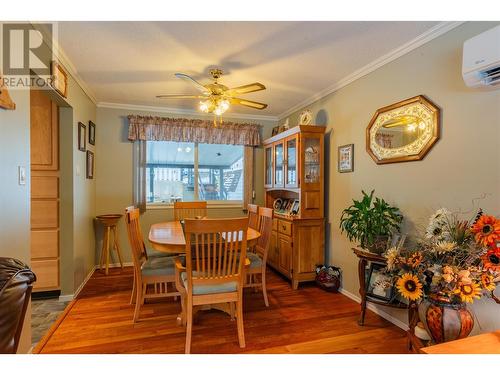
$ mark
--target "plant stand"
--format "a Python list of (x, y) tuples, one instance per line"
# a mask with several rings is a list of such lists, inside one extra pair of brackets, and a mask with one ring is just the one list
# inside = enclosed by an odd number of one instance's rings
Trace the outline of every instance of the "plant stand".
[(409, 350), (415, 349), (418, 351), (423, 345), (421, 341), (414, 334), (414, 328), (418, 321), (418, 315), (417, 304), (413, 302), (408, 305), (400, 302), (396, 303), (383, 301), (367, 295), (366, 292), (366, 286), (365, 269), (369, 262), (371, 262), (386, 265), (386, 258), (380, 255), (356, 248), (351, 248), (359, 260), (358, 262), (359, 292), (361, 299), (360, 305), (361, 309), (360, 316), (358, 323), (360, 326), (364, 326), (364, 320), (366, 311), (367, 301), (378, 305), (408, 310), (408, 315), (409, 329), (407, 333), (408, 335), (408, 346)]

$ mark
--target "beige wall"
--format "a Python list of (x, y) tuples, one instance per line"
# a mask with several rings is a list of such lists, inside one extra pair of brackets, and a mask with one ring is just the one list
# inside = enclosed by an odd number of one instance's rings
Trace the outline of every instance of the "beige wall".
[[(11, 90), (10, 95), (17, 106), (17, 110), (8, 110), (0, 109), (0, 182), (0, 209), (2, 214), (0, 221), (0, 257), (10, 257), (19, 259), (29, 265), (31, 256), (30, 249), (30, 178), (29, 174), (30, 166), (30, 116), (29, 107), (30, 95), (29, 91), (18, 91)], [(30, 312), (28, 310), (18, 352), (26, 353), (31, 345)], [(22, 186), (18, 185), (18, 166), (25, 166), (27, 174), (27, 183)]]
[[(435, 209), (444, 206), (454, 210), (472, 212), (479, 206), (491, 214), (500, 216), (500, 91), (468, 89), (464, 84), (461, 75), (462, 44), (467, 39), (493, 27), (499, 23), (467, 23), (457, 28), (309, 106), (318, 122), (326, 123), (330, 145), (329, 176), (326, 189), (328, 205), (328, 222), (331, 227), (328, 240), (330, 245), (327, 251), (331, 263), (343, 267), (343, 286), (348, 292), (358, 295), (357, 260), (350, 249), (353, 245), (338, 231), (341, 211), (351, 203), (351, 199), (360, 197), (362, 189), (368, 191), (375, 189), (375, 193), (400, 208), (405, 217), (404, 230), (413, 233), (416, 229), (425, 225), (428, 217)], [(423, 161), (384, 165), (376, 165), (365, 150), (365, 129), (376, 109), (419, 94), (426, 95), (442, 109), (442, 137)], [(484, 332), (500, 328), (500, 306), (489, 300), (474, 302), (474, 309)], [(337, 173), (337, 146), (355, 143), (354, 173)], [(405, 321), (405, 315), (388, 308), (390, 314)], [(290, 124), (296, 124), (299, 110), (290, 117)], [(484, 199), (476, 201), (474, 207), (472, 200), (483, 195)]]
[[(85, 153), (78, 151), (76, 146), (78, 121), (88, 124), (89, 120), (96, 121), (96, 107), (70, 75), (67, 100), (52, 92), (47, 92), (60, 106), (60, 125), (61, 211), (61, 294), (72, 294), (83, 281), (94, 265), (93, 249), (94, 243), (93, 218), (95, 214), (95, 180), (85, 180)], [(17, 258), (29, 264), (31, 256), (30, 247), (30, 95), (28, 90), (10, 90), (11, 95), (18, 108), (13, 111), (0, 110), (0, 128), (2, 132), (0, 139), (0, 206), (3, 215), (0, 221), (0, 256)], [(27, 352), (31, 345), (30, 310), (27, 315), (23, 330), (19, 352)], [(18, 166), (26, 166), (27, 182), (24, 186), (18, 186)], [(80, 171), (80, 176), (75, 175), (77, 166)]]
[[(96, 123), (96, 106), (74, 80), (70, 78), (69, 82), (67, 103), (72, 107), (72, 119), (60, 126), (72, 126), (72, 131), (67, 130), (66, 137), (60, 141), (66, 146), (65, 152), (60, 154), (64, 157), (72, 158), (72, 163), (68, 163), (71, 169), (66, 170), (66, 182), (62, 190), (66, 190), (66, 195), (72, 192), (71, 202), (67, 201), (66, 209), (72, 204), (73, 217), (67, 216), (68, 219), (73, 221), (72, 232), (72, 270), (65, 266), (61, 271), (62, 277), (68, 281), (63, 286), (62, 294), (72, 294), (80, 286), (95, 264), (94, 253), (94, 227), (93, 220), (95, 216), (96, 188), (96, 179), (86, 179), (86, 152), (78, 151), (78, 122), (85, 124), (87, 131), (87, 150), (94, 152), (94, 159), (98, 158), (95, 146), (88, 144), (88, 124), (90, 120)], [(71, 236), (71, 233), (66, 232), (61, 235)], [(61, 247), (65, 251), (69, 250)]]
[[(97, 121), (96, 144), (99, 156), (96, 160), (96, 186), (97, 190), (96, 209), (96, 214), (117, 213), (123, 213), (125, 208), (133, 203), (133, 143), (127, 140), (128, 130), (128, 121), (127, 116), (131, 114), (170, 117), (179, 117), (179, 115), (173, 115), (166, 113), (143, 112), (123, 109), (97, 108)], [(262, 204), (264, 200), (263, 181), (263, 152), (261, 147), (256, 149), (255, 158), (254, 184), (256, 192), (255, 203)], [(161, 209), (149, 209), (141, 218), (141, 225), (146, 236), (151, 224), (173, 219), (172, 209), (163, 208)], [(244, 215), (241, 208), (214, 208), (209, 210), (209, 215), (213, 217), (234, 217)], [(122, 220), (119, 226), (120, 244), (125, 250), (124, 258), (128, 262), (132, 261), (124, 221)], [(264, 138), (269, 137), (274, 123), (269, 121), (261, 121), (239, 120), (227, 118), (228, 121), (243, 122), (254, 122), (263, 125), (262, 134)], [(102, 233), (98, 229), (95, 254), (98, 263), (102, 240)], [(192, 117), (183, 114), (182, 117)], [(115, 256), (113, 262), (118, 262)]]

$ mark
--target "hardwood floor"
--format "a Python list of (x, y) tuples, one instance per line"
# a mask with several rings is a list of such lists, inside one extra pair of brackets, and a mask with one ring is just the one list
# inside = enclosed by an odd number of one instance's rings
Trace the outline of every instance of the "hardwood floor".
[[(270, 308), (266, 308), (260, 291), (246, 290), (244, 298), (244, 321), (246, 348), (241, 350), (238, 345), (236, 321), (231, 321), (228, 315), (215, 310), (199, 312), (193, 330), (192, 353), (407, 353), (405, 332), (368, 310), (364, 327), (358, 327), (359, 305), (341, 294), (333, 294), (323, 291), (312, 284), (304, 284), (295, 292), (289, 284), (273, 272), (268, 270), (268, 292)], [(42, 341), (33, 352), (46, 353), (184, 353), (185, 329), (176, 324), (176, 317), (180, 310), (180, 302), (174, 302), (172, 298), (145, 305), (141, 312), (141, 322), (132, 323), (133, 306), (128, 304), (132, 285), (132, 267), (127, 267), (122, 271), (118, 268), (111, 269), (108, 277), (96, 270), (76, 301), (69, 306), (69, 310), (51, 336)]]

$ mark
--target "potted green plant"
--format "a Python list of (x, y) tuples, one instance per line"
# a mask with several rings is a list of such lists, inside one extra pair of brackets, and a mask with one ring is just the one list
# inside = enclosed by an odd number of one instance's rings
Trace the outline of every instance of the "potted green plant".
[(353, 199), (353, 204), (349, 207), (343, 210), (340, 222), (340, 228), (342, 233), (346, 233), (349, 240), (353, 242), (358, 241), (361, 247), (379, 254), (386, 250), (387, 242), (391, 233), (395, 231), (399, 232), (401, 223), (403, 219), (397, 207), (390, 206), (384, 199), (374, 197), (374, 189), (369, 195), (362, 191), (364, 197), (359, 201)]

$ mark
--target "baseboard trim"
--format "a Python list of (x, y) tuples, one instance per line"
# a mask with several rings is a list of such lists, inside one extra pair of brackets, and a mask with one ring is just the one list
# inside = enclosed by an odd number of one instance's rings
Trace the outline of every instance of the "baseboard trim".
[(75, 291), (73, 294), (61, 295), (59, 297), (59, 301), (64, 302), (72, 301), (72, 300), (76, 299), (76, 298), (88, 281), (91, 277), (95, 271), (97, 266), (94, 266), (77, 289)]
[[(367, 304), (367, 308), (391, 323), (406, 331), (409, 329), (408, 324), (383, 311), (376, 305), (369, 302)], [(358, 296), (342, 288), (339, 290), (342, 294), (358, 303), (361, 303), (361, 298)]]

